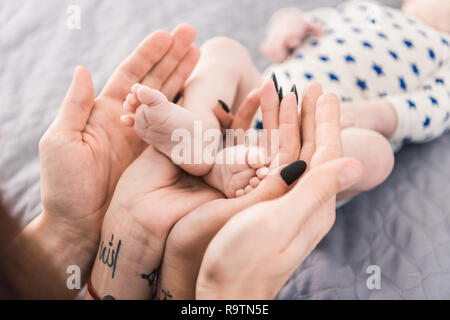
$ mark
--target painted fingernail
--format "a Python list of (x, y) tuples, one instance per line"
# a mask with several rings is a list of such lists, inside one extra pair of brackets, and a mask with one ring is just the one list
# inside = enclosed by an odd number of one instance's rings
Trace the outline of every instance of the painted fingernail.
[(228, 113), (230, 112), (230, 108), (228, 107), (226, 103), (219, 99), (218, 101), (221, 105), (224, 111)]
[(289, 186), (295, 182), (306, 170), (307, 166), (306, 162), (301, 160), (299, 160), (292, 163), (281, 170), (280, 174), (282, 178), (288, 186)]
[(287, 50), (289, 55), (291, 55), (295, 52), (295, 48), (288, 48), (288, 50)]
[(347, 188), (357, 182), (360, 177), (361, 173), (359, 169), (353, 165), (345, 165), (339, 172), (337, 177), (340, 184), (342, 188)]
[(294, 84), (291, 90), (292, 93), (293, 91), (296, 97), (297, 105), (299, 102), (298, 92), (295, 84)]
[(183, 94), (179, 93), (174, 97), (173, 102), (175, 104), (181, 99), (182, 95)]
[(272, 80), (273, 80), (276, 92), (280, 91), (279, 90), (278, 83), (275, 73), (272, 73)]
[(278, 93), (279, 101), (281, 104), (283, 97), (283, 90), (281, 86)]

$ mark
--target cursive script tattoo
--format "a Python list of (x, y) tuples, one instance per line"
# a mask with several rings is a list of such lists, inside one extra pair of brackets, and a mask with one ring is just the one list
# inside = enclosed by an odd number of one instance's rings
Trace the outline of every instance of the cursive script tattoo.
[(158, 269), (154, 269), (151, 273), (147, 274), (141, 274), (141, 278), (147, 280), (148, 282), (148, 284), (151, 289), (152, 300), (156, 295), (156, 292), (157, 286), (156, 286), (158, 274)]
[(112, 234), (111, 239), (108, 243), (109, 244), (105, 246), (104, 241), (102, 240), (99, 252), (99, 260), (104, 264), (110, 268), (112, 268), (112, 278), (114, 279), (116, 269), (117, 265), (117, 262), (122, 241), (120, 240), (118, 241), (117, 246), (114, 250), (113, 248), (114, 242), (114, 234)]

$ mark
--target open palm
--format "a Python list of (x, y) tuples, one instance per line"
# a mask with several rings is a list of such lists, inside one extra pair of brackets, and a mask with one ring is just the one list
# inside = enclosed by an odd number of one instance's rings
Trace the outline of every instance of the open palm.
[(120, 122), (119, 118), (122, 113), (122, 104), (133, 83), (140, 82), (164, 92), (170, 100), (180, 91), (185, 81), (194, 68), (199, 56), (199, 49), (192, 45), (195, 37), (195, 31), (191, 25), (181, 25), (171, 34), (164, 31), (157, 31), (144, 40), (138, 47), (116, 70), (99, 96), (94, 101), (94, 88), (88, 71), (81, 67), (77, 67), (72, 85), (64, 101), (58, 117), (41, 140), (40, 144), (42, 181), (42, 197), (44, 214), (52, 220), (61, 221), (80, 229), (93, 241), (97, 241), (102, 220), (108, 206), (118, 179), (127, 166), (144, 150), (145, 146), (132, 130), (124, 127)]

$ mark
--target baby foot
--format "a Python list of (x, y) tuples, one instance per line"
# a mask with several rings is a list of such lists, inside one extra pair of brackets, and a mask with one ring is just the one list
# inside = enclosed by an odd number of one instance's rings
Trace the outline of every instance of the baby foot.
[(204, 176), (204, 181), (211, 186), (225, 194), (228, 198), (239, 197), (250, 192), (260, 184), (261, 180), (269, 173), (268, 162), (264, 153), (257, 147), (248, 147), (244, 145), (236, 145), (238, 146), (228, 147), (218, 152), (215, 159), (215, 163), (210, 173)]
[(352, 127), (362, 128), (375, 131), (383, 135), (388, 138), (394, 133), (397, 126), (397, 117), (396, 112), (391, 104), (386, 100), (381, 99), (379, 100), (369, 100), (353, 102), (342, 103), (341, 108), (340, 118), (341, 129)]
[[(172, 140), (172, 135), (176, 129), (180, 129), (189, 132), (191, 138), (196, 139), (195, 131), (195, 127), (201, 125), (203, 131), (209, 128), (218, 128), (218, 121), (213, 117), (215, 122), (211, 122), (211, 118), (205, 119), (199, 119), (199, 115), (168, 101), (164, 94), (158, 91), (143, 85), (135, 84), (132, 88), (125, 101), (123, 107), (127, 114), (122, 116), (121, 120), (126, 126), (133, 127), (136, 133), (147, 143), (152, 145), (159, 151), (172, 159), (172, 152), (176, 146), (181, 144), (178, 140)], [(203, 176), (211, 170), (212, 163), (203, 162), (198, 164), (193, 161), (193, 159), (189, 159), (179, 164), (181, 168), (191, 174), (198, 176)], [(190, 141), (191, 150), (182, 150), (189, 151), (191, 155), (195, 154), (194, 148), (201, 148), (194, 141)]]

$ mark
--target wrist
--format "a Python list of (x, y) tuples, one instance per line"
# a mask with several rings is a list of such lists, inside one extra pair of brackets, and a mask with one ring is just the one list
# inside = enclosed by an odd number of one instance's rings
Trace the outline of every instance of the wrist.
[[(91, 280), (92, 288), (99, 297), (106, 295), (110, 295), (119, 300), (128, 299), (150, 299), (156, 287), (156, 276), (161, 260), (164, 247), (164, 241), (152, 235), (141, 225), (134, 220), (133, 215), (128, 212), (118, 212), (118, 210), (112, 210), (107, 213), (102, 230), (101, 238), (91, 275)], [(86, 298), (90, 298), (87, 294)]]
[(81, 235), (77, 235), (71, 230), (66, 228), (62, 225), (55, 224), (42, 213), (31, 222), (20, 232), (12, 243), (8, 251), (8, 263), (6, 271), (16, 291), (25, 298), (52, 299), (72, 299), (79, 291), (68, 287), (68, 279), (71, 275), (68, 271), (69, 266), (79, 267), (80, 285), (87, 275), (97, 244), (84, 240)]

